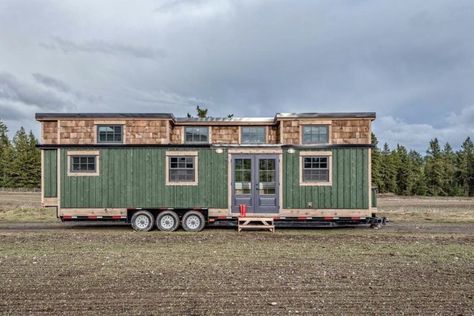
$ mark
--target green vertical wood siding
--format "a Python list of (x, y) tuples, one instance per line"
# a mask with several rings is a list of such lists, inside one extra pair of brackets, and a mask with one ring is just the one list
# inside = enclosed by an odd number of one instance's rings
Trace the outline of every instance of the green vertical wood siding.
[(61, 149), (61, 208), (77, 208), (132, 208), (136, 207), (149, 208), (159, 208), (163, 207), (184, 208), (200, 207), (215, 208), (227, 208), (227, 150), (220, 154), (211, 149), (205, 148), (185, 149), (198, 152), (198, 186), (166, 186), (165, 181), (166, 151), (177, 150), (183, 152), (183, 148), (100, 148), (100, 155), (99, 176), (67, 176), (67, 149)]
[(295, 153), (290, 154), (285, 150), (283, 156), (283, 206), (288, 209), (301, 208), (308, 208), (308, 202), (313, 203), (311, 208), (322, 209), (368, 209), (368, 149), (362, 148), (349, 148), (345, 149), (332, 149), (332, 186), (299, 186), (300, 166), (300, 157), (298, 149)]
[(43, 177), (44, 177), (43, 182), (44, 185), (43, 190), (44, 197), (57, 197), (57, 150), (48, 149), (43, 151), (43, 159), (44, 164), (43, 169), (44, 172)]
[[(204, 207), (209, 208), (228, 208), (227, 150), (220, 154), (209, 148), (190, 148), (185, 150), (198, 151), (198, 186), (165, 186), (165, 167), (166, 151), (176, 150), (181, 152), (184, 148), (158, 148), (100, 148), (100, 176), (67, 176), (67, 148), (61, 148), (61, 207), (66, 208), (132, 208), (136, 207), (149, 208), (171, 207), (176, 208)], [(311, 208), (324, 209), (367, 209), (369, 205), (368, 192), (368, 148), (342, 148), (332, 150), (332, 186), (299, 186), (299, 150), (292, 154), (283, 151), (283, 207), (289, 209), (308, 209), (308, 202), (313, 203)], [(45, 197), (56, 197), (56, 150), (45, 150)]]

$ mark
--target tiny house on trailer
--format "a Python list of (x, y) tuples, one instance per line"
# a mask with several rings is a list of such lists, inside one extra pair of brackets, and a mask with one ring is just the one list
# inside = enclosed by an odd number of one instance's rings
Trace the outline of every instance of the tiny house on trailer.
[(42, 194), (42, 206), (56, 208), (58, 217), (63, 221), (123, 221), (131, 224), (135, 230), (148, 231), (155, 227), (163, 231), (174, 231), (180, 226), (188, 231), (201, 231), (205, 226), (236, 225), (241, 204), (246, 206), (248, 216), (271, 217), (276, 226), (302, 226), (313, 227), (347, 225), (373, 224), (380, 220), (375, 215), (376, 197), (371, 187), (371, 125), (376, 113), (280, 113), (268, 118), (178, 118), (166, 113), (37, 113), (36, 118), (41, 124)]

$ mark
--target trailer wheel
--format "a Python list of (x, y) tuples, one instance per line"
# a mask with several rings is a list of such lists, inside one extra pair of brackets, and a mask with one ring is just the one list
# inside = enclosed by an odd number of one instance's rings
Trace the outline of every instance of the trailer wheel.
[(137, 231), (149, 231), (153, 228), (154, 224), (154, 218), (152, 214), (148, 211), (139, 211), (134, 214), (131, 219), (131, 224), (133, 229)]
[(157, 216), (156, 223), (157, 228), (161, 231), (170, 231), (168, 232), (174, 231), (178, 228), (179, 224), (179, 218), (175, 211), (163, 211)]
[(184, 230), (191, 232), (198, 232), (202, 230), (204, 228), (205, 224), (205, 219), (203, 215), (199, 212), (195, 211), (188, 211), (183, 217), (182, 222), (182, 226)]

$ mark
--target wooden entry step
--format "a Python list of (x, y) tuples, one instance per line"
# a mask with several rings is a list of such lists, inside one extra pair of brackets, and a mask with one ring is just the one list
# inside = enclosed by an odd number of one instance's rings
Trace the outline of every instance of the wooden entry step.
[(239, 217), (238, 220), (238, 232), (239, 232), (244, 229), (267, 229), (271, 231), (271, 232), (275, 232), (275, 229), (273, 217)]

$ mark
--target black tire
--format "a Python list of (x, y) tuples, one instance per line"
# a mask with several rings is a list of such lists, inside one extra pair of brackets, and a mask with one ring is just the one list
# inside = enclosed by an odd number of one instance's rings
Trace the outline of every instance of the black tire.
[(179, 218), (176, 212), (172, 211), (164, 211), (160, 213), (159, 214), (156, 219), (156, 224), (157, 228), (161, 231), (165, 231), (169, 232), (174, 231), (179, 227)]
[(194, 211), (189, 211), (183, 216), (182, 221), (182, 226), (185, 231), (192, 232), (198, 232), (202, 230), (204, 228), (205, 224), (205, 219), (201, 212)]
[(154, 216), (148, 211), (143, 210), (137, 212), (132, 216), (131, 221), (132, 228), (137, 231), (142, 231), (144, 232), (149, 231), (153, 228), (154, 224)]

